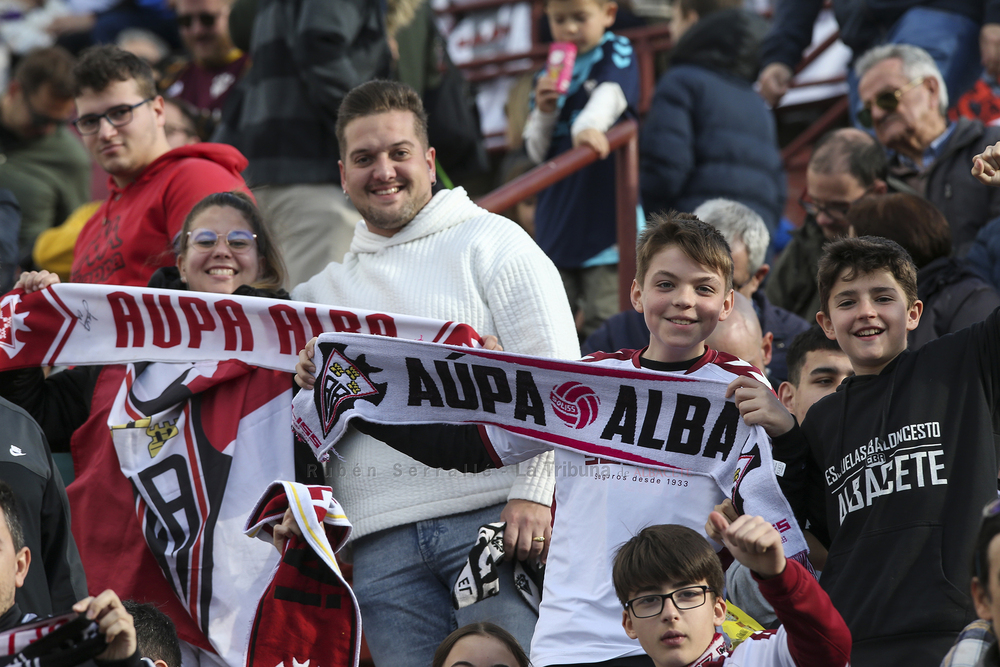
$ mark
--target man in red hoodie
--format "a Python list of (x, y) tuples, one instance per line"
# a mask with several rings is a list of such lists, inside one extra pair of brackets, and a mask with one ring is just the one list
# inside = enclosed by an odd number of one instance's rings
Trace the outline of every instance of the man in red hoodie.
[(74, 124), (95, 161), (110, 174), (110, 195), (78, 235), (70, 281), (77, 282), (145, 286), (156, 269), (175, 263), (172, 242), (193, 205), (210, 193), (247, 188), (240, 174), (248, 162), (237, 150), (227, 145), (202, 143), (171, 150), (165, 135), (164, 99), (157, 94), (152, 69), (142, 59), (114, 46), (104, 45), (85, 50), (75, 68), (77, 119)]

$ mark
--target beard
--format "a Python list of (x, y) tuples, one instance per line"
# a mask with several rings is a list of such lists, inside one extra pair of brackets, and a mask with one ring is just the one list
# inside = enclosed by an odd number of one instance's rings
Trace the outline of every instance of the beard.
[(387, 209), (367, 204), (366, 202), (352, 202), (367, 224), (380, 230), (394, 232), (399, 230), (411, 221), (428, 202), (430, 198), (423, 198), (415, 196), (411, 191), (412, 184), (408, 184), (402, 190), (409, 196), (396, 208), (387, 210)]

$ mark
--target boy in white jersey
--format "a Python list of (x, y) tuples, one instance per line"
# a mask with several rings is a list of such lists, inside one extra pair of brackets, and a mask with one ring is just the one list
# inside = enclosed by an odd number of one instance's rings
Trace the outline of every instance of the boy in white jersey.
[[(613, 551), (646, 526), (667, 521), (704, 531), (704, 516), (733, 491), (735, 480), (718, 475), (693, 474), (700, 462), (715, 460), (715, 454), (681, 451), (695, 439), (689, 434), (678, 444), (667, 438), (662, 447), (677, 454), (676, 473), (613, 462), (560, 449), (556, 449), (556, 509), (539, 616), (531, 646), (531, 662), (537, 667), (562, 665), (653, 666), (639, 644), (624, 633), (619, 621), (621, 609), (610, 581)], [(728, 391), (747, 424), (763, 426), (753, 431), (762, 451), (756, 462), (742, 467), (745, 472), (757, 464), (770, 476), (770, 449), (763, 431), (794, 421), (771, 390), (762, 373), (747, 362), (708, 348), (704, 340), (733, 309), (732, 262), (729, 247), (718, 231), (688, 214), (654, 215), (641, 238), (637, 253), (637, 275), (632, 288), (632, 303), (644, 316), (651, 335), (647, 349), (592, 354), (583, 361), (630, 369), (640, 368), (729, 383)], [(439, 425), (388, 426), (352, 421), (357, 428), (428, 465), (472, 471), (525, 460), (549, 447), (544, 443), (523, 438), (494, 427)], [(311, 349), (302, 352), (297, 370), (304, 384), (313, 383)], [(624, 420), (616, 438), (636, 440), (640, 426)], [(779, 495), (773, 504), (785, 508), (787, 530), (798, 531), (793, 515)], [(724, 459), (740, 449), (731, 447), (722, 453)], [(706, 431), (698, 440), (711, 439)]]

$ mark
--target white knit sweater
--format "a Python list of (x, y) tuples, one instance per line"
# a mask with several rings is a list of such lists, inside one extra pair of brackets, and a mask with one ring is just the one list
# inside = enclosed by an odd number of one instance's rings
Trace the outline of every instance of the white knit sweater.
[[(371, 233), (363, 222), (358, 223), (349, 253), (341, 264), (331, 263), (319, 274), (292, 290), (294, 300), (384, 311), (468, 323), (481, 335), (496, 334), (505, 350), (534, 355), (573, 359), (579, 356), (576, 330), (558, 271), (528, 235), (513, 222), (477, 207), (461, 188), (437, 193), (412, 221), (390, 238)], [(352, 428), (336, 448), (345, 461), (330, 464), (327, 475), (354, 528), (353, 538), (413, 522), (482, 508), (517, 498), (551, 505), (553, 475), (532, 474), (540, 461), (551, 461), (551, 451), (520, 467), (469, 474), (431, 469)]]

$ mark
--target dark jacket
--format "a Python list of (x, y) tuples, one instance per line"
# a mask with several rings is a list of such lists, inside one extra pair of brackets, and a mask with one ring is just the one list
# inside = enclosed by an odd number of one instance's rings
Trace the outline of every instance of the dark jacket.
[(771, 302), (796, 314), (809, 322), (815, 321), (815, 315), (820, 309), (820, 302), (817, 280), (818, 264), (827, 240), (819, 227), (812, 218), (808, 218), (800, 229), (793, 231), (792, 238), (772, 266), (764, 291)]
[(21, 224), (21, 214), (17, 200), (9, 190), (0, 189), (0, 294), (5, 293), (11, 289), (15, 283), (15, 270), (18, 265), (18, 236)]
[(63, 481), (52, 460), (48, 445), (40, 427), (24, 410), (0, 398), (0, 479), (10, 485), (15, 495), (24, 535), (24, 542), (31, 552), (31, 563), (23, 586), (16, 590), (16, 599), (22, 607), (42, 616), (68, 612), (75, 602), (87, 596), (87, 587), (82, 563), (70, 527), (70, 510)]
[(968, 252), (966, 258), (974, 269), (991, 283), (995, 289), (1000, 290), (1000, 219), (994, 219), (982, 228), (981, 228)]
[(253, 66), (225, 103), (222, 124), (212, 140), (235, 145), (250, 161), (244, 175), (249, 186), (315, 183), (339, 183), (338, 156), (335, 128), (338, 106), (351, 89), (369, 80), (388, 77), (390, 58), (381, 6), (379, 0), (259, 0), (253, 27), (250, 55)]
[(910, 349), (917, 349), (930, 340), (958, 331), (984, 319), (1000, 305), (1000, 297), (995, 289), (965, 262), (954, 258), (941, 257), (921, 268), (917, 275), (918, 298), (923, 302), (924, 306), (919, 326), (909, 334), (908, 345)]
[[(787, 452), (797, 432), (804, 436), (806, 471), (803, 488), (808, 501), (801, 505), (793, 492), (790, 500), (800, 520), (809, 520), (813, 534), (830, 549), (820, 582), (852, 631), (854, 645), (851, 663), (857, 667), (892, 665), (937, 667), (961, 630), (976, 616), (969, 593), (970, 563), (983, 505), (997, 497), (998, 441), (1000, 430), (1000, 311), (995, 311), (983, 321), (954, 334), (929, 342), (917, 351), (904, 350), (878, 374), (848, 377), (835, 393), (819, 400), (810, 410), (801, 428), (774, 439), (775, 448)], [(794, 469), (797, 465), (787, 456), (781, 460)]]
[[(920, 6), (939, 9), (967, 16), (978, 23), (1000, 22), (1000, 3), (996, 0), (915, 0), (833, 0), (833, 8), (839, 27), (841, 40), (852, 49), (855, 55), (860, 55), (883, 39), (897, 20), (910, 8)], [(762, 46), (761, 57), (763, 65), (780, 61), (792, 68), (799, 62), (806, 47), (810, 44), (814, 25), (825, 0), (779, 0), (774, 12), (772, 26)]]
[(643, 314), (631, 309), (619, 313), (609, 318), (593, 333), (587, 338), (581, 346), (581, 354), (587, 355), (597, 352), (612, 352), (623, 349), (642, 349), (648, 345), (650, 340), (649, 330), (645, 323)]
[(740, 9), (718, 11), (697, 22), (680, 40), (672, 53), (671, 66), (658, 82), (652, 105), (642, 130), (642, 150), (640, 154), (640, 182), (644, 207), (651, 213), (673, 209), (689, 212), (708, 199), (723, 197), (745, 204), (761, 215), (771, 231), (777, 228), (785, 202), (786, 185), (772, 113), (752, 87), (758, 71), (757, 49), (765, 27), (761, 18)]
[(786, 359), (788, 346), (797, 335), (810, 328), (810, 323), (801, 317), (770, 302), (762, 289), (752, 295), (752, 301), (760, 322), (762, 333), (770, 332), (773, 336), (771, 361), (766, 369), (768, 376), (775, 388), (782, 382), (788, 380), (788, 372)]
[[(984, 127), (981, 121), (960, 118), (940, 155), (923, 175), (926, 179), (925, 197), (941, 210), (949, 224), (952, 236), (953, 254), (962, 258), (968, 253), (979, 231), (992, 220), (1000, 216), (1000, 188), (985, 187), (970, 174), (972, 158), (988, 146), (1000, 141), (1000, 127)], [(890, 160), (890, 174), (906, 182), (917, 173), (901, 163), (897, 155)]]

